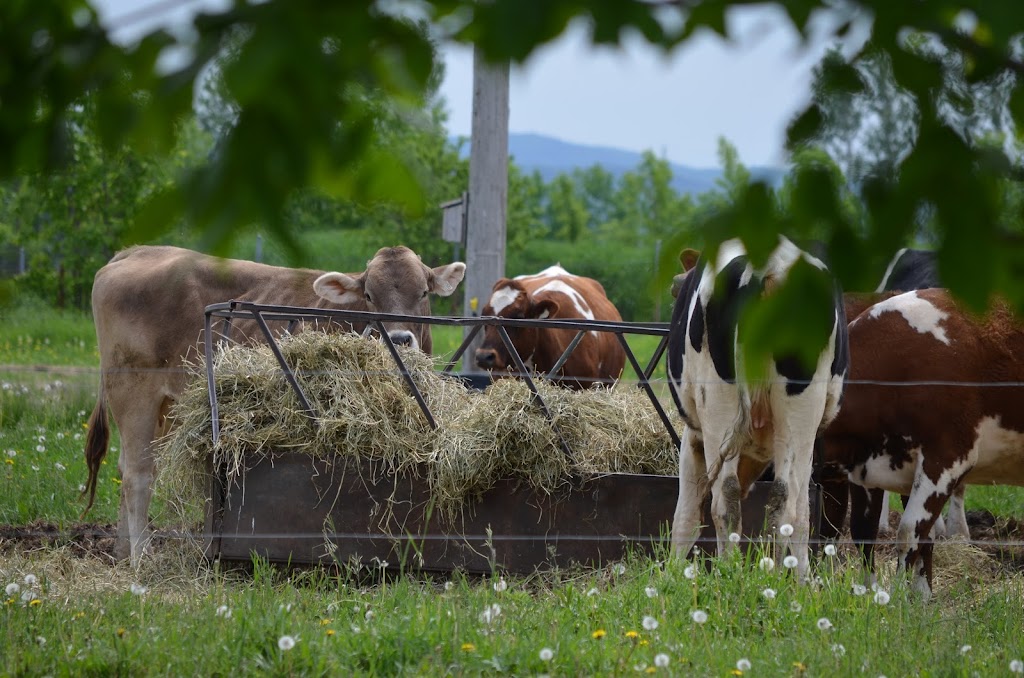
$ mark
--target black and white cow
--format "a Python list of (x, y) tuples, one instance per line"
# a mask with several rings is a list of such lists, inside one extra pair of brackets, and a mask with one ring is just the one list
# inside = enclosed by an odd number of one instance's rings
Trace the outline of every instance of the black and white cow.
[(808, 568), (809, 507), (808, 485), (812, 470), (812, 452), (816, 435), (837, 415), (849, 358), (845, 316), (838, 288), (829, 303), (832, 325), (829, 339), (812, 369), (807, 369), (793, 356), (773, 356), (763, 380), (745, 383), (738, 340), (740, 309), (754, 295), (770, 294), (772, 288), (782, 282), (800, 258), (823, 271), (826, 266), (782, 237), (764, 267), (755, 271), (738, 239), (723, 243), (714, 262), (699, 260), (695, 252), (682, 258), (687, 272), (681, 284), (673, 312), (667, 358), (671, 392), (685, 424), (680, 451), (680, 490), (672, 528), (672, 543), (675, 554), (686, 554), (695, 542), (702, 520), (702, 506), (707, 489), (711, 489), (711, 508), (720, 554), (730, 549), (729, 534), (740, 533), (740, 500), (770, 462), (775, 464), (775, 477), (771, 502), (766, 511), (770, 525), (777, 531), (776, 543), (796, 557), (799, 575), (806, 576)]

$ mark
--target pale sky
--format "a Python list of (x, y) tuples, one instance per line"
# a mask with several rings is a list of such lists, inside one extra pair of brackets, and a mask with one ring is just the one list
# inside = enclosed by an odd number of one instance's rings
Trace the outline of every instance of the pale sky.
[[(785, 161), (783, 147), (786, 124), (808, 102), (811, 70), (829, 46), (827, 39), (814, 38), (804, 47), (779, 10), (772, 7), (734, 11), (728, 17), (739, 38), (729, 43), (712, 34), (699, 34), (667, 58), (645, 44), (641, 38), (627, 38), (624, 48), (596, 48), (588, 45), (585, 27), (578, 23), (559, 40), (535, 52), (524, 65), (512, 68), (510, 91), (510, 131), (538, 133), (572, 142), (638, 151), (650, 149), (672, 161), (698, 167), (717, 167), (717, 140), (722, 135), (737, 147), (742, 161), (749, 165), (782, 165)], [(228, 0), (177, 0), (145, 20), (129, 18), (132, 13), (153, 5), (152, 0), (91, 0), (107, 26), (118, 26), (114, 39), (127, 40), (158, 25), (179, 25), (200, 8), (219, 9), (229, 5)], [(447, 73), (441, 89), (450, 113), (449, 132), (469, 137), (472, 114), (472, 49), (450, 45), (443, 49)]]

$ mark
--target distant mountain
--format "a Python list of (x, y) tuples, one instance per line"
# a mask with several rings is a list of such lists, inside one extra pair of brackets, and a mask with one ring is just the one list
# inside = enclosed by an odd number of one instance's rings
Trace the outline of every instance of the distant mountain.
[[(598, 164), (616, 176), (637, 168), (641, 161), (642, 153), (609, 147), (577, 144), (538, 134), (524, 133), (510, 133), (509, 138), (509, 152), (518, 166), (527, 172), (538, 171), (547, 182), (561, 173), (568, 173), (577, 168), (583, 169)], [(721, 175), (721, 168), (698, 168), (672, 163), (673, 187), (681, 193), (697, 194), (713, 189), (715, 180)], [(755, 166), (749, 168), (754, 177), (768, 179), (773, 185), (781, 182), (784, 170), (780, 168)], [(468, 155), (470, 145), (464, 144), (462, 151)]]

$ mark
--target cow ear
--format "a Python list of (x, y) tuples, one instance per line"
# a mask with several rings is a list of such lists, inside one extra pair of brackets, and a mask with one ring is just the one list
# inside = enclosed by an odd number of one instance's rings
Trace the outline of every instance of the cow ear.
[(446, 297), (451, 295), (455, 290), (458, 285), (464, 278), (466, 267), (465, 263), (461, 262), (455, 262), (450, 264), (432, 269), (432, 285), (430, 291), (440, 296)]
[(332, 272), (321, 275), (313, 284), (313, 288), (316, 294), (327, 301), (343, 305), (354, 304), (363, 300), (364, 287), (362, 276), (355, 277), (342, 273)]
[(699, 251), (690, 248), (686, 248), (680, 252), (679, 259), (684, 271), (688, 272), (693, 269), (696, 265), (700, 255)]
[(551, 299), (544, 299), (534, 304), (532, 310), (535, 317), (539, 319), (542, 319), (555, 316), (559, 310), (559, 306), (558, 302)]

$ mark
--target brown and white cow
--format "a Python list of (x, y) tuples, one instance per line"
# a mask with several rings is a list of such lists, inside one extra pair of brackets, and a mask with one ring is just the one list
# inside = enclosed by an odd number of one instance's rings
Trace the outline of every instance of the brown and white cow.
[[(586, 277), (573, 275), (557, 264), (534, 275), (521, 275), (512, 279), (502, 278), (495, 283), (489, 300), (481, 315), (518, 319), (553, 319), (562, 320), (583, 319), (621, 322), (621, 316), (598, 281)], [(574, 388), (586, 388), (613, 383), (621, 374), (625, 360), (625, 353), (614, 334), (608, 332), (588, 331), (555, 377), (561, 384)], [(516, 350), (528, 368), (543, 373), (549, 372), (578, 333), (574, 330), (507, 327), (507, 332)], [(475, 355), (476, 364), (482, 369), (498, 372), (515, 370), (515, 366), (496, 328), (488, 326), (485, 330), (484, 340)]]
[[(928, 537), (947, 499), (962, 484), (999, 484), (1024, 485), (1024, 386), (1024, 327), (1000, 304), (983, 317), (972, 316), (957, 306), (945, 290), (931, 289), (900, 294), (872, 306), (849, 324), (851, 367), (842, 409), (822, 437), (824, 460), (844, 467), (851, 482), (869, 489), (869, 493), (852, 493), (851, 534), (861, 545), (869, 567), (883, 489), (909, 496), (897, 532), (901, 566), (914, 574), (914, 587), (929, 596), (932, 576), (932, 543)], [(871, 511), (858, 510), (858, 499), (869, 504)]]
[[(91, 297), (102, 372), (98, 402), (90, 420), (85, 452), (90, 475), (86, 487), (90, 508), (94, 499), (99, 468), (109, 444), (108, 406), (121, 435), (119, 469), (122, 478), (117, 550), (119, 557), (130, 555), (134, 565), (139, 561), (148, 533), (148, 515), (154, 477), (153, 441), (167, 429), (169, 408), (184, 387), (186, 379), (185, 361), (201, 354), (205, 306), (234, 299), (264, 304), (371, 311), (423, 316), (430, 315), (429, 293), (449, 296), (464, 277), (465, 264), (458, 262), (429, 269), (412, 250), (405, 247), (381, 248), (368, 263), (365, 272), (349, 274), (277, 267), (245, 261), (219, 259), (181, 248), (140, 246), (119, 252), (96, 275)], [(394, 323), (386, 327), (392, 341), (431, 352), (432, 346), (429, 324)], [(258, 341), (261, 336), (252, 321), (235, 323), (231, 337), (245, 341)]]

